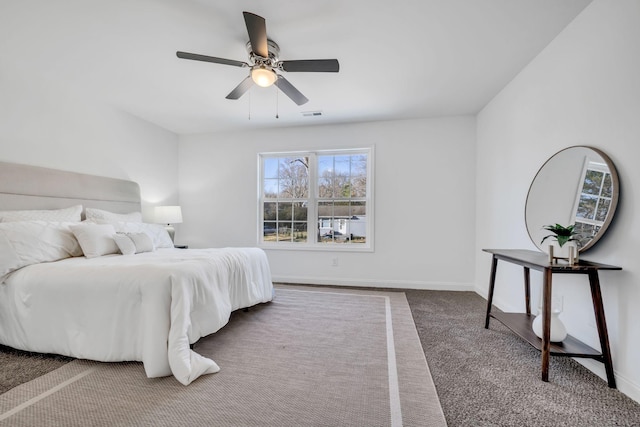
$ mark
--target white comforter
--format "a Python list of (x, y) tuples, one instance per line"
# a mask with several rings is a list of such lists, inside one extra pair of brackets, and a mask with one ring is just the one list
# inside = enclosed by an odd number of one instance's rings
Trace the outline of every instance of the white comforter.
[(0, 287), (0, 343), (19, 349), (101, 361), (142, 361), (148, 378), (173, 375), (186, 386), (203, 374), (218, 372), (219, 368), (215, 362), (194, 352), (189, 346), (200, 338), (217, 331), (228, 322), (231, 311), (272, 300), (273, 290), (268, 262), (264, 251), (254, 248), (226, 248), (222, 249), (166, 249), (128, 256), (113, 255), (90, 259), (80, 257), (28, 266), (13, 273)]

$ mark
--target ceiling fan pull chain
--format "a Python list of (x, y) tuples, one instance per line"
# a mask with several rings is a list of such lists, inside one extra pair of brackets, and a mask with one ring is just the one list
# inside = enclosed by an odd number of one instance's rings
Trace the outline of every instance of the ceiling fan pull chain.
[(251, 90), (249, 90), (249, 95), (248, 112), (248, 119), (250, 122), (251, 118)]
[(278, 94), (278, 90), (276, 87), (275, 91), (276, 95), (276, 119), (279, 119), (279, 105), (278, 101), (279, 99)]

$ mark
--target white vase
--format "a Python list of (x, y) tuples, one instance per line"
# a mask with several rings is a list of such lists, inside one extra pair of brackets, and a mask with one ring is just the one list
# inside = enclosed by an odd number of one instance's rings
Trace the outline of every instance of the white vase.
[[(551, 315), (550, 338), (550, 342), (560, 342), (564, 340), (567, 335), (567, 331), (565, 326), (558, 316), (559, 316), (560, 312), (558, 311), (552, 311)], [(542, 331), (543, 317), (541, 312), (534, 320), (532, 324), (532, 328), (535, 334), (541, 339), (543, 334)]]

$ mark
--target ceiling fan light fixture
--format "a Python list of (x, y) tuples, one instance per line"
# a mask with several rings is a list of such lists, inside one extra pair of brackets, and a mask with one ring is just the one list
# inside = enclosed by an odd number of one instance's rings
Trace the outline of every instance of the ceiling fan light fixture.
[(262, 65), (252, 68), (251, 73), (252, 80), (260, 87), (268, 87), (274, 84), (277, 79), (277, 75), (272, 69), (268, 68)]

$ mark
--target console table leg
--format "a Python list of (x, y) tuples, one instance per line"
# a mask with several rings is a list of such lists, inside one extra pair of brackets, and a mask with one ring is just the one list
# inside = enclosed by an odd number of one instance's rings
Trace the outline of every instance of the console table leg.
[(524, 280), (525, 302), (526, 315), (531, 315), (530, 291), (530, 268), (528, 267), (523, 267), (524, 273)]
[(548, 268), (544, 268), (543, 289), (543, 326), (542, 331), (543, 331), (541, 363), (542, 381), (548, 382), (549, 378), (550, 346), (550, 328), (551, 320), (552, 298), (552, 270)]
[(603, 306), (601, 290), (597, 271), (589, 271), (589, 279), (593, 303), (595, 316), (600, 342), (603, 360), (607, 376), (608, 384), (609, 388), (616, 388), (616, 384), (610, 351), (609, 341), (604, 310)]
[(485, 322), (485, 329), (488, 329), (489, 327), (490, 316), (493, 296), (494, 291), (498, 259), (494, 255), (492, 259), (489, 287), (487, 303), (486, 315)]

